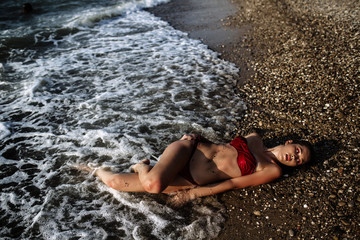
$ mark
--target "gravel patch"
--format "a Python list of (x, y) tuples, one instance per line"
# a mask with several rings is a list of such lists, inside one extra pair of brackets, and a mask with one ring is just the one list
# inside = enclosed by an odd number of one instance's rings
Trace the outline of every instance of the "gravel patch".
[(359, 66), (360, 20), (359, 15), (360, 1), (298, 0), (289, 1), (263, 0), (234, 0), (239, 6), (239, 13), (227, 19), (226, 25), (238, 27), (251, 24), (253, 28), (247, 35), (242, 44), (242, 49), (247, 49), (252, 57), (246, 59), (248, 66), (255, 70), (252, 78), (244, 85), (239, 85), (239, 93), (249, 104), (248, 109), (239, 125), (237, 132), (243, 135), (255, 130), (262, 134), (267, 146), (279, 144), (290, 138), (299, 138), (309, 140), (314, 146), (315, 154), (313, 163), (298, 169), (290, 171), (281, 179), (273, 183), (226, 193), (220, 197), (227, 206), (229, 218), (219, 239), (285, 239), (289, 238), (308, 239), (360, 239), (359, 206), (360, 202), (359, 187), (360, 133)]

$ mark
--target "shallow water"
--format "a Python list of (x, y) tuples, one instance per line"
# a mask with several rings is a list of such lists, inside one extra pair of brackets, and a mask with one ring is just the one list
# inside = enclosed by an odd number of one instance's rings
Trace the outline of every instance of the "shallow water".
[(130, 165), (146, 157), (159, 156), (166, 145), (182, 136), (185, 132), (199, 132), (211, 139), (229, 139), (237, 120), (234, 116), (240, 117), (245, 105), (232, 90), (238, 69), (232, 64), (219, 59), (217, 55), (199, 42), (188, 38), (185, 33), (175, 30), (165, 22), (140, 9), (165, 1), (91, 1), (85, 6), (79, 1), (38, 1), (33, 3), (36, 12), (27, 16), (20, 16), (16, 2), (6, 1), (0, 4), (2, 9), (0, 51), (0, 150), (1, 224), (0, 237), (7, 239), (115, 239), (119, 238), (136, 239), (205, 239), (214, 237), (219, 233), (223, 220), (223, 207), (216, 200), (194, 204), (180, 211), (167, 206), (163, 200), (147, 194), (121, 193), (108, 188), (93, 178), (71, 170), (72, 163), (89, 162), (109, 165), (116, 171), (127, 171)]

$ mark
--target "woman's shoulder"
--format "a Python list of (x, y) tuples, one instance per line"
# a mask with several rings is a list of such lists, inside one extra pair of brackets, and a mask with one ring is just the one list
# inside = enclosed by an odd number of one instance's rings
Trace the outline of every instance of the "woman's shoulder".
[(246, 136), (245, 137), (247, 145), (251, 153), (254, 155), (262, 154), (264, 151), (265, 150), (262, 139), (257, 133), (253, 133)]

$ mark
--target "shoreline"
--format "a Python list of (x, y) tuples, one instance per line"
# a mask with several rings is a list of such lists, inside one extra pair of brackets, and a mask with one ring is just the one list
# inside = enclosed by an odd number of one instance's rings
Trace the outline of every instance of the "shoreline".
[(173, 0), (168, 3), (163, 4), (147, 9), (146, 10), (158, 17), (167, 22), (176, 29), (188, 33), (190, 38), (199, 40), (206, 45), (212, 50), (219, 53), (221, 59), (234, 63), (239, 67), (239, 71), (238, 84), (241, 85), (249, 81), (254, 72), (249, 64), (253, 59), (248, 49), (243, 47), (241, 43), (245, 40), (245, 36), (252, 29), (251, 24), (244, 24), (240, 26), (232, 26), (229, 21), (233, 15), (237, 13), (238, 9), (238, 5), (231, 0), (209, 0), (205, 1), (189, 0), (177, 1), (179, 0)]
[[(360, 120), (359, 71), (359, 52), (356, 47), (360, 41), (360, 37), (357, 33), (360, 25), (360, 2), (348, 0), (338, 4), (324, 0), (315, 3), (309, 0), (290, 1), (248, 0), (219, 1), (215, 0), (203, 1), (200, 10), (196, 0), (175, 0), (148, 10), (168, 22), (174, 27), (182, 31), (188, 32), (190, 37), (200, 39), (212, 49), (220, 53), (222, 59), (235, 63), (240, 69), (237, 91), (249, 106), (235, 132), (243, 136), (255, 130), (262, 135), (266, 146), (278, 145), (290, 138), (299, 138), (306, 139), (314, 145), (315, 153), (314, 161), (308, 165), (294, 170), (273, 183), (226, 192), (215, 197), (226, 207), (226, 221), (217, 239), (231, 240), (240, 239), (358, 239), (360, 235), (360, 225), (358, 221), (360, 200), (359, 171), (360, 150), (359, 124)], [(207, 33), (214, 27), (228, 29), (238, 29), (239, 36), (229, 35), (232, 40), (218, 38), (216, 44)], [(237, 11), (230, 10), (235, 5)], [(216, 4), (220, 10), (217, 15)]]

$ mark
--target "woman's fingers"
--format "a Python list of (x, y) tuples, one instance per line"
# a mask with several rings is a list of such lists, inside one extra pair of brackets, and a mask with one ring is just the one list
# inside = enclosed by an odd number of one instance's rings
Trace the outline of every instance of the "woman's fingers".
[(176, 207), (180, 207), (184, 205), (188, 202), (190, 201), (190, 195), (189, 195), (187, 190), (181, 190), (169, 194), (169, 197), (167, 203), (171, 206)]
[(192, 140), (196, 139), (197, 135), (195, 134), (187, 134), (183, 135), (183, 137), (179, 140)]

